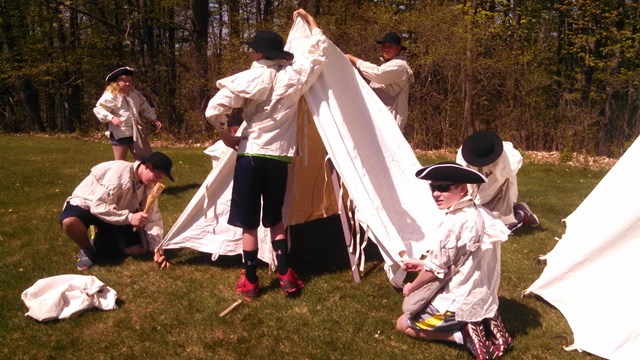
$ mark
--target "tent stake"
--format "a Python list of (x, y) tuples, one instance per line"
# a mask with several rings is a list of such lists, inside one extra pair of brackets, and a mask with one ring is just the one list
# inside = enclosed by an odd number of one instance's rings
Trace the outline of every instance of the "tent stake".
[(241, 303), (242, 303), (242, 300), (238, 300), (232, 304), (219, 314), (219, 317), (222, 317), (229, 313), (232, 310)]

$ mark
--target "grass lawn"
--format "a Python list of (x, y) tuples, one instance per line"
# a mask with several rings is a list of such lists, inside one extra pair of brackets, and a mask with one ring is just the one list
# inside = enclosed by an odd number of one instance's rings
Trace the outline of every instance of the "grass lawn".
[[(119, 308), (114, 311), (93, 310), (73, 319), (41, 323), (24, 316), (27, 310), (20, 297), (21, 293), (39, 279), (56, 275), (77, 273), (74, 263), (78, 249), (61, 231), (57, 220), (65, 199), (96, 163), (113, 159), (108, 143), (72, 138), (0, 135), (0, 359), (275, 359), (465, 359), (470, 357), (461, 347), (414, 340), (395, 331), (395, 320), (401, 313), (402, 295), (389, 286), (376, 245), (368, 245), (363, 282), (357, 285), (353, 281), (343, 240), (339, 235), (339, 221), (333, 218), (295, 227), (293, 231), (293, 265), (306, 283), (302, 296), (294, 299), (284, 298), (264, 264), (258, 270), (264, 290), (262, 296), (250, 303), (243, 303), (222, 319), (217, 315), (238, 298), (233, 289), (241, 265), (240, 257), (223, 257), (212, 263), (209, 255), (186, 249), (168, 252), (173, 265), (168, 271), (158, 271), (149, 258), (128, 258), (95, 267), (87, 271), (118, 292)], [(521, 298), (520, 293), (537, 279), (545, 266), (537, 262), (537, 256), (549, 252), (563, 232), (561, 220), (572, 212), (596, 185), (607, 171), (529, 162), (525, 162), (519, 177), (521, 201), (526, 201), (541, 220), (541, 227), (535, 230), (525, 229), (510, 238), (502, 247), (501, 313), (507, 329), (515, 339), (515, 347), (504, 357), (515, 359), (586, 359), (595, 357), (585, 353), (565, 352), (561, 346), (572, 342), (572, 333), (565, 319), (556, 309), (533, 297)], [(210, 170), (210, 161), (200, 148), (162, 148), (173, 159), (175, 183), (166, 181), (167, 188), (159, 200), (167, 233)], [(421, 157), (424, 163), (435, 160)]]

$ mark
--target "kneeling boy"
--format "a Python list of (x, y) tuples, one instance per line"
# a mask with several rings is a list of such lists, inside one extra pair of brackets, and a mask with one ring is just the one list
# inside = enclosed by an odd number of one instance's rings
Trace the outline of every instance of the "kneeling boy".
[(403, 295), (408, 296), (426, 284), (447, 277), (437, 295), (427, 299), (419, 299), (424, 306), (414, 314), (403, 314), (397, 321), (397, 329), (407, 335), (418, 339), (448, 341), (463, 345), (478, 359), (493, 359), (503, 354), (512, 344), (512, 340), (506, 332), (498, 316), (498, 291), (500, 272), (500, 242), (507, 239), (509, 231), (499, 220), (492, 217), (488, 211), (476, 205), (468, 193), (467, 184), (486, 183), (486, 178), (478, 172), (455, 163), (440, 163), (420, 169), (415, 176), (429, 181), (433, 198), (439, 209), (446, 211), (446, 216), (436, 231), (437, 245), (427, 253), (424, 259), (408, 259), (402, 266), (407, 271), (419, 272), (414, 281), (406, 284), (403, 289)]

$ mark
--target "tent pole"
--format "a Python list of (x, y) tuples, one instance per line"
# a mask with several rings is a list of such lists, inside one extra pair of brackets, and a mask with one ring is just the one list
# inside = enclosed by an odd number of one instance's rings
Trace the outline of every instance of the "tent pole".
[(343, 233), (346, 245), (346, 249), (348, 254), (351, 266), (353, 277), (356, 283), (361, 283), (361, 278), (357, 264), (355, 254), (350, 251), (352, 241), (351, 230), (350, 232), (346, 214), (346, 209), (343, 201), (340, 195), (340, 181), (339, 176), (330, 158), (328, 159), (329, 169), (336, 198), (339, 208), (339, 214), (343, 230)]

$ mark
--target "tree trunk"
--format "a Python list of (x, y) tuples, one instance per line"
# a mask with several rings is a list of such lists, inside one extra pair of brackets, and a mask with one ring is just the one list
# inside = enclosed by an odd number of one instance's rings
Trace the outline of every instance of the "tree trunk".
[(32, 130), (34, 128), (41, 132), (47, 131), (40, 114), (40, 103), (38, 90), (33, 85), (30, 79), (26, 77), (24, 77), (19, 80), (18, 88), (20, 97), (24, 103), (27, 116), (32, 126)]
[[(177, 74), (176, 51), (169, 51), (170, 55), (167, 66), (167, 72), (166, 97), (169, 99), (177, 99)], [(175, 8), (172, 6), (166, 6), (168, 25), (165, 26), (166, 48), (169, 49), (176, 49), (176, 32), (175, 27), (170, 24), (175, 24)], [(168, 129), (175, 128), (180, 129), (182, 128), (184, 119), (178, 111), (176, 105), (176, 100), (166, 102), (165, 106), (167, 107), (165, 110)]]
[(194, 27), (194, 39), (195, 65), (193, 71), (196, 89), (195, 88), (194, 108), (198, 109), (198, 114), (203, 115), (206, 107), (207, 95), (208, 63), (207, 51), (208, 47), (209, 17), (208, 0), (191, 0), (192, 19)]

